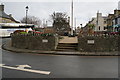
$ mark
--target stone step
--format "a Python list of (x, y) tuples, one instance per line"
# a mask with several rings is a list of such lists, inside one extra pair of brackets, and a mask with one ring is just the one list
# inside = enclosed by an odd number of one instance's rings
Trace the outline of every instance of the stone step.
[(63, 47), (75, 47), (79, 44), (74, 43), (76, 44), (67, 43), (63, 44), (64, 43), (59, 43), (58, 46)]
[(54, 51), (70, 51), (68, 52), (73, 51), (77, 51), (74, 49), (75, 50), (71, 49), (57, 49)]
[(60, 47), (78, 47), (75, 45), (57, 45)]
[(77, 45), (79, 43), (58, 43), (61, 45)]
[(76, 49), (78, 47), (65, 47), (61, 46), (63, 47), (58, 46), (57, 49)]
[(77, 45), (79, 44), (75, 43), (59, 43), (57, 47), (56, 51), (76, 51), (77, 49)]

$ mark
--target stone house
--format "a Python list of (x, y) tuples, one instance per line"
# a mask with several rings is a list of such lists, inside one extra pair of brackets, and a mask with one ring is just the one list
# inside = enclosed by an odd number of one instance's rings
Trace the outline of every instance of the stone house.
[(106, 16), (102, 16), (102, 13), (99, 13), (98, 11), (97, 16), (98, 17), (93, 18), (91, 22), (90, 20), (90, 24), (94, 24), (95, 26), (94, 31), (97, 32), (102, 32), (107, 31), (107, 17)]
[(4, 12), (4, 5), (2, 3), (0, 6), (0, 23), (19, 23), (19, 22), (15, 20), (12, 16), (12, 14), (9, 14), (9, 15)]

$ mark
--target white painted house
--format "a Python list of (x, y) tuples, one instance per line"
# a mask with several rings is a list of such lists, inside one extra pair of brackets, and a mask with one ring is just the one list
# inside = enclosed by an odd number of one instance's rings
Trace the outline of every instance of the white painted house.
[(94, 31), (107, 31), (107, 27), (106, 29), (107, 25), (107, 17), (106, 16), (102, 16), (102, 13), (99, 13), (98, 11), (97, 16), (98, 17), (92, 18), (92, 21), (91, 19), (90, 24), (94, 24), (95, 26)]

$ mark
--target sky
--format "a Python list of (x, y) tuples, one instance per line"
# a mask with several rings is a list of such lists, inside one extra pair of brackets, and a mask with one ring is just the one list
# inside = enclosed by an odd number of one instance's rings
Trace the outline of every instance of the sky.
[[(48, 25), (49, 25), (53, 24), (49, 21), (50, 19), (50, 15), (54, 12), (63, 12), (67, 13), (68, 16), (71, 16), (71, 0), (56, 0), (58, 1), (52, 0), (25, 0), (27, 1), (23, 0), (4, 0), (0, 1), (0, 3), (1, 3), (5, 5), (5, 12), (8, 14), (12, 14), (12, 15), (15, 19), (19, 21), (26, 15), (25, 12), (25, 7), (27, 6), (29, 7), (28, 14), (29, 15), (38, 17), (39, 19), (43, 21), (43, 20), (47, 20), (48, 21)], [(110, 13), (114, 13), (114, 10), (117, 9), (118, 9), (118, 2), (120, 1), (116, 0), (88, 0), (90, 1), (82, 0), (74, 0), (74, 27), (75, 25), (75, 17), (76, 19), (76, 27), (79, 26), (81, 25), (79, 24), (83, 24), (83, 27), (90, 19), (91, 21), (92, 17), (96, 17), (96, 13), (99, 11), (103, 16), (107, 16)]]

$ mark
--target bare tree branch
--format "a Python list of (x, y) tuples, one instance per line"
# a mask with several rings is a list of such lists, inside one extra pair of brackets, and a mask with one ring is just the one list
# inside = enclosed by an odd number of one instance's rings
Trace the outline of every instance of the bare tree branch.
[[(38, 17), (32, 16), (28, 16), (27, 19), (27, 23), (29, 24), (33, 24), (39, 26), (41, 26), (41, 21)], [(23, 17), (21, 20), (22, 23), (26, 23), (26, 17)]]

